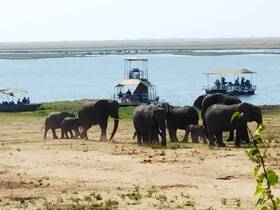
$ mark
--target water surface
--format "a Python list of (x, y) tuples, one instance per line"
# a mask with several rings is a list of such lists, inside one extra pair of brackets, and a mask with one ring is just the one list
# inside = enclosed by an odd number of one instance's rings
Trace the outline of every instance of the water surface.
[[(0, 60), (0, 88), (10, 87), (27, 89), (29, 93), (28, 95), (33, 102), (40, 102), (64, 100), (75, 100), (87, 98), (108, 98), (112, 97), (114, 87), (119, 81), (123, 79), (124, 69), (124, 59), (128, 55), (106, 55), (108, 56), (91, 57), (61, 58), (24, 60)], [(216, 68), (229, 67), (245, 67), (258, 73), (253, 76), (253, 83), (257, 85), (257, 90), (255, 96), (242, 97), (242, 100), (256, 104), (280, 104), (280, 55), (239, 55), (217, 56), (182, 56), (162, 54), (163, 55), (140, 55), (149, 59), (149, 80), (157, 86), (157, 91), (160, 98), (177, 105), (190, 105), (198, 95), (203, 94), (202, 86), (207, 84), (207, 79), (204, 73)], [(217, 78), (212, 76), (209, 81), (213, 82)], [(233, 80), (233, 77), (226, 77), (227, 80)]]

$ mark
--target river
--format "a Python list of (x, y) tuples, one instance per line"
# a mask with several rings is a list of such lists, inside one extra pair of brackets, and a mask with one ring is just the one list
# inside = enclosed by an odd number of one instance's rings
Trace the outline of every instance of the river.
[[(128, 57), (127, 55), (107, 55), (103, 56), (41, 59), (19, 60), (0, 60), (0, 88), (4, 88), (9, 87), (26, 89), (32, 102), (39, 102), (101, 98), (111, 98), (114, 91), (114, 87), (119, 81), (123, 79), (124, 71), (124, 59)], [(204, 93), (201, 87), (207, 85), (207, 78), (204, 73), (217, 68), (230, 67), (244, 67), (256, 72), (253, 76), (253, 84), (257, 85), (256, 95), (243, 97), (242, 100), (255, 104), (280, 104), (280, 55), (259, 54), (241, 55), (209, 56), (193, 56), (161, 54), (159, 55), (143, 55), (139, 56), (149, 60), (149, 80), (156, 85), (158, 94), (161, 100), (164, 100), (176, 105), (191, 105), (197, 96)], [(218, 77), (212, 76), (210, 78), (211, 84)], [(233, 81), (233, 76), (227, 76), (225, 79)], [(6, 100), (6, 96), (1, 96), (1, 100)], [(17, 101), (16, 97), (13, 101)]]

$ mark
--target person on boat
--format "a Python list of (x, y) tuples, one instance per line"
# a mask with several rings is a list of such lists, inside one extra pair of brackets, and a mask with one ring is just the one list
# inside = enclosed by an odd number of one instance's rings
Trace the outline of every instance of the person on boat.
[(27, 97), (27, 104), (30, 104), (30, 99), (31, 98)]
[(252, 84), (251, 86), (250, 80), (246, 80), (245, 85), (246, 87), (251, 88)]
[(241, 86), (245, 86), (245, 78), (243, 76), (241, 79)]
[(130, 97), (131, 96), (131, 92), (129, 88), (126, 93), (127, 97)]
[(218, 90), (219, 88), (220, 90), (220, 81), (217, 79), (215, 82), (215, 84)]
[(121, 98), (122, 98), (123, 94), (121, 90), (120, 90), (118, 94), (118, 97)]
[(21, 102), (20, 98), (18, 98), (17, 103), (18, 105), (22, 103)]
[(239, 77), (236, 78), (238, 79), (236, 79), (234, 84), (237, 86), (238, 86), (240, 85), (239, 81)]
[(226, 85), (226, 82), (224, 77), (222, 75), (221, 79), (221, 83), (223, 86)]
[(25, 96), (22, 101), (23, 104), (26, 104), (27, 102), (27, 100)]

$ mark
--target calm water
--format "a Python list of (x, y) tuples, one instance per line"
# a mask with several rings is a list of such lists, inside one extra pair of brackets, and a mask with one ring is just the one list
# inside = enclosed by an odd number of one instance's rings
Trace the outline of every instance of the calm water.
[[(10, 87), (27, 89), (29, 93), (28, 95), (33, 102), (39, 102), (63, 100), (72, 100), (88, 98), (110, 98), (114, 90), (113, 86), (123, 79), (124, 59), (128, 56), (115, 55), (109, 56), (74, 58), (45, 59), (33, 60), (0, 60), (0, 88)], [(216, 68), (225, 67), (244, 67), (257, 72), (253, 77), (253, 83), (257, 84), (257, 88), (256, 95), (242, 98), (242, 100), (256, 104), (280, 104), (280, 55), (251, 55), (229, 56), (185, 56), (163, 55), (146, 55), (141, 57), (149, 58), (149, 80), (157, 86), (157, 91), (160, 98), (178, 105), (191, 105), (196, 96), (204, 93), (202, 86), (207, 84), (207, 78), (203, 73)], [(212, 83), (216, 78), (213, 76), (210, 78)], [(226, 77), (227, 81), (232, 78)]]

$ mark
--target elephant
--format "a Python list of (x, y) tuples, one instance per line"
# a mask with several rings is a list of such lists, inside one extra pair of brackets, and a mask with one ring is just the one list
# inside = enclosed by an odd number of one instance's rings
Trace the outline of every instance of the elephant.
[(79, 122), (79, 118), (75, 117), (76, 118), (70, 117), (66, 117), (61, 123), (61, 134), (62, 138), (65, 138), (65, 135), (67, 139), (69, 139), (68, 132), (70, 133), (72, 139), (74, 136), (72, 130), (75, 132), (75, 138), (79, 138), (77, 137), (80, 136), (79, 128), (80, 124)]
[(191, 137), (193, 142), (196, 143), (200, 142), (199, 141), (199, 139), (200, 137), (203, 141), (203, 143), (207, 143), (206, 139), (206, 135), (204, 126), (200, 125), (188, 125), (186, 129), (187, 131), (191, 133)]
[(234, 96), (226, 95), (219, 93), (215, 93), (217, 94), (213, 94), (207, 95), (203, 98), (201, 106), (201, 116), (203, 120), (204, 114), (204, 113), (207, 109), (209, 107), (214, 104), (222, 104), (229, 105), (241, 103), (241, 101), (238, 97)]
[[(261, 109), (258, 107), (248, 103), (237, 103), (239, 104), (227, 105), (219, 104), (215, 104), (209, 107), (206, 111), (204, 115), (205, 119), (207, 132), (209, 137), (209, 144), (213, 146), (215, 137), (219, 146), (225, 146), (222, 140), (222, 131), (229, 131), (235, 129), (237, 130), (236, 135), (235, 146), (238, 147), (240, 146), (240, 140), (244, 132), (248, 133), (247, 132), (247, 122), (251, 122), (254, 121), (261, 125), (262, 121), (262, 116)], [(236, 112), (244, 113), (241, 118), (231, 121), (232, 115)]]
[(159, 136), (160, 134), (161, 140), (161, 144), (166, 147), (166, 113), (164, 109), (160, 107), (158, 107), (152, 104), (150, 105), (144, 105), (144, 104), (136, 107), (133, 113), (133, 123), (134, 125), (137, 138), (139, 144), (143, 143), (150, 144), (155, 143), (155, 142), (159, 143), (158, 135)]
[(202, 95), (198, 96), (195, 100), (193, 104), (193, 108), (194, 107), (200, 110), (202, 109), (202, 102), (206, 95)]
[[(209, 107), (214, 104), (222, 104), (229, 105), (241, 103), (241, 101), (238, 97), (234, 96), (225, 95), (220, 93), (218, 93), (214, 94), (206, 95), (202, 101), (201, 108), (201, 115), (203, 122), (204, 127), (205, 125), (203, 118), (204, 120), (204, 114), (208, 107)], [(233, 141), (234, 137), (234, 130), (231, 130), (230, 133), (229, 137), (227, 141)], [(249, 140), (249, 138), (245, 133), (243, 138), (247, 143)], [(207, 134), (207, 129), (206, 131), (206, 136)]]
[(166, 115), (167, 125), (168, 130), (171, 141), (177, 142), (178, 141), (177, 134), (176, 136), (177, 129), (185, 130), (185, 135), (183, 139), (183, 142), (188, 142), (188, 137), (189, 133), (186, 129), (188, 125), (192, 124), (194, 125), (198, 125), (199, 117), (198, 113), (194, 108), (190, 106), (178, 107), (170, 105), (166, 102), (163, 102), (156, 105), (165, 109), (167, 113)]
[(119, 105), (117, 101), (115, 100), (109, 100), (101, 99), (103, 100), (98, 100), (94, 102), (89, 102), (85, 104), (79, 109), (78, 114), (80, 122), (80, 126), (81, 126), (83, 130), (81, 136), (83, 138), (84, 138), (88, 140), (87, 130), (93, 125), (99, 125), (101, 129), (101, 133), (100, 140), (103, 141), (107, 141), (107, 137), (106, 133), (108, 122), (108, 117), (110, 116), (115, 119), (114, 120), (114, 125), (112, 133), (110, 137), (110, 140), (112, 140), (118, 128), (119, 120)]
[(76, 116), (72, 113), (66, 112), (51, 112), (47, 117), (45, 121), (44, 128), (45, 126), (44, 136), (44, 140), (47, 136), (47, 133), (49, 129), (51, 129), (53, 134), (53, 138), (56, 139), (58, 138), (56, 134), (55, 129), (57, 129), (61, 128), (61, 124), (64, 119), (64, 118), (69, 117), (74, 117)]

